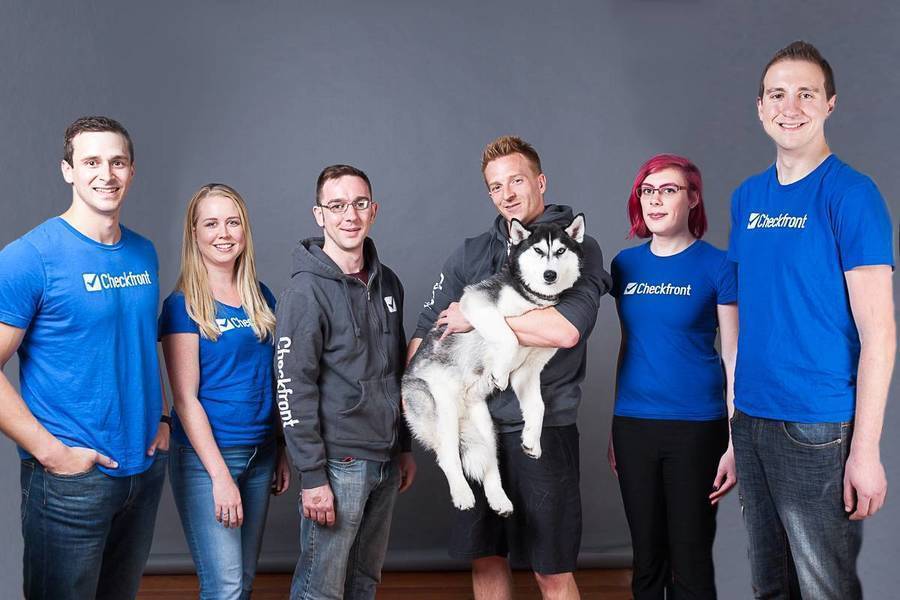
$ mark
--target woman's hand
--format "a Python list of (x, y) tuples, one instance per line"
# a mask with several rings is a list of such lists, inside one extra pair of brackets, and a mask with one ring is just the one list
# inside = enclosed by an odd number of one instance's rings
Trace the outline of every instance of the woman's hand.
[(607, 454), (608, 462), (613, 474), (618, 477), (616, 466), (616, 460), (614, 447), (613, 442), (612, 432), (610, 432), (609, 436)]
[(243, 512), (240, 492), (231, 475), (227, 474), (221, 478), (213, 478), (213, 494), (215, 505), (215, 512), (216, 520), (220, 522), (225, 528), (237, 528), (241, 526), (243, 522)]
[(709, 496), (711, 504), (714, 505), (722, 498), (736, 485), (737, 481), (734, 453), (733, 447), (730, 442), (727, 449), (720, 459), (716, 476), (713, 483), (713, 492)]

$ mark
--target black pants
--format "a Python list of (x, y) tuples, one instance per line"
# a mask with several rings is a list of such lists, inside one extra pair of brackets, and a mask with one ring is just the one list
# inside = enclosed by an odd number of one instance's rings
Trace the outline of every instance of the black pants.
[(709, 499), (719, 460), (728, 445), (728, 425), (725, 419), (710, 421), (680, 421), (641, 419), (615, 416), (613, 420), (613, 439), (619, 483), (632, 538), (634, 556), (632, 589), (635, 600), (716, 599), (712, 550), (716, 527), (716, 508), (710, 505)]

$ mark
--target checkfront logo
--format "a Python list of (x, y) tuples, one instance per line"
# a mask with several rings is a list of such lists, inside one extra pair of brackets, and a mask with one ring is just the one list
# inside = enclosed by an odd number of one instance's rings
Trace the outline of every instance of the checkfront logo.
[(760, 213), (750, 212), (747, 228), (748, 230), (759, 229), (804, 229), (808, 218), (807, 213), (802, 216), (794, 216), (787, 213), (782, 213), (775, 217), (773, 217), (765, 213)]
[(252, 327), (252, 321), (249, 319), (242, 319), (238, 317), (233, 317), (229, 318), (217, 318), (216, 322), (221, 334), (235, 329), (248, 328)]
[(106, 273), (83, 273), (82, 275), (85, 288), (87, 292), (99, 292), (104, 290), (135, 287), (140, 286), (152, 285), (153, 281), (149, 271), (145, 271), (142, 273), (134, 273), (130, 271), (118, 274)]
[(630, 282), (626, 284), (623, 295), (660, 295), (691, 296), (691, 284), (685, 285), (677, 285), (670, 283), (651, 284), (643, 282)]
[(295, 418), (292, 413), (291, 400), (294, 391), (291, 385), (292, 379), (286, 374), (287, 368), (286, 364), (290, 358), (292, 342), (291, 338), (286, 336), (281, 336), (277, 342), (275, 356), (276, 382), (276, 401), (283, 427), (293, 427), (301, 421)]

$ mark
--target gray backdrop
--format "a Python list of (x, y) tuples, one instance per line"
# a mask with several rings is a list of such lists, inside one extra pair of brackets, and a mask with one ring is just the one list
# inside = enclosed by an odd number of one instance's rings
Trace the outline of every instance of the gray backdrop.
[[(660, 151), (683, 153), (698, 162), (705, 176), (710, 241), (721, 247), (727, 242), (729, 193), (743, 178), (768, 166), (775, 152), (757, 122), (754, 103), (760, 69), (776, 49), (799, 37), (815, 42), (835, 67), (840, 102), (827, 130), (835, 152), (879, 182), (896, 220), (900, 213), (894, 139), (900, 130), (897, 3), (747, 2), (736, 0), (624, 0), (597, 2), (343, 2), (196, 2), (192, 3), (4, 2), (0, 6), (0, 189), (0, 246), (67, 207), (71, 195), (59, 173), (63, 129), (83, 114), (108, 114), (122, 121), (135, 138), (137, 175), (122, 220), (157, 243), (165, 294), (176, 279), (183, 207), (196, 188), (209, 181), (226, 181), (244, 194), (250, 206), (261, 276), (278, 293), (288, 276), (290, 251), (298, 239), (317, 232), (310, 213), (315, 177), (325, 164), (349, 161), (370, 173), (381, 209), (373, 234), (385, 262), (395, 268), (407, 287), (406, 324), (409, 332), (445, 257), (463, 238), (484, 231), (494, 214), (479, 174), (480, 150), (494, 136), (513, 132), (532, 142), (541, 153), (549, 183), (547, 201), (570, 204), (586, 213), (588, 231), (600, 241), (607, 260), (628, 244), (625, 198), (639, 162)], [(584, 514), (583, 565), (626, 565), (629, 539), (617, 488), (604, 460), (619, 332), (612, 300), (604, 302), (590, 344), (590, 365), (580, 417)], [(431, 456), (420, 454), (417, 484), (397, 504), (388, 568), (454, 567), (444, 553), (450, 498)], [(870, 598), (894, 597), (899, 586), (900, 502), (894, 497), (868, 525), (860, 566)], [(11, 442), (0, 440), (0, 575), (4, 598), (16, 595), (21, 577), (18, 462)], [(721, 597), (748, 598), (749, 577), (736, 493), (721, 506), (716, 554)], [(273, 503), (262, 558), (263, 569), (287, 569), (296, 557), (296, 486)], [(157, 571), (191, 567), (169, 491), (161, 504), (150, 569)], [(890, 409), (885, 424), (883, 456), (891, 483), (900, 484), (900, 412)], [(16, 359), (5, 370), (16, 379)]]

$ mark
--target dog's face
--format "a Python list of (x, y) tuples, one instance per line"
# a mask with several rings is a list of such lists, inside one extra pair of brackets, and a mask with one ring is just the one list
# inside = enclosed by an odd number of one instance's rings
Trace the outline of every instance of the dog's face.
[(583, 257), (582, 243), (585, 231), (584, 216), (580, 213), (566, 228), (556, 224), (537, 224), (527, 227), (514, 218), (510, 223), (510, 239), (512, 246), (509, 258), (509, 263), (512, 274), (533, 291), (544, 296), (557, 296), (574, 285), (581, 273)]

